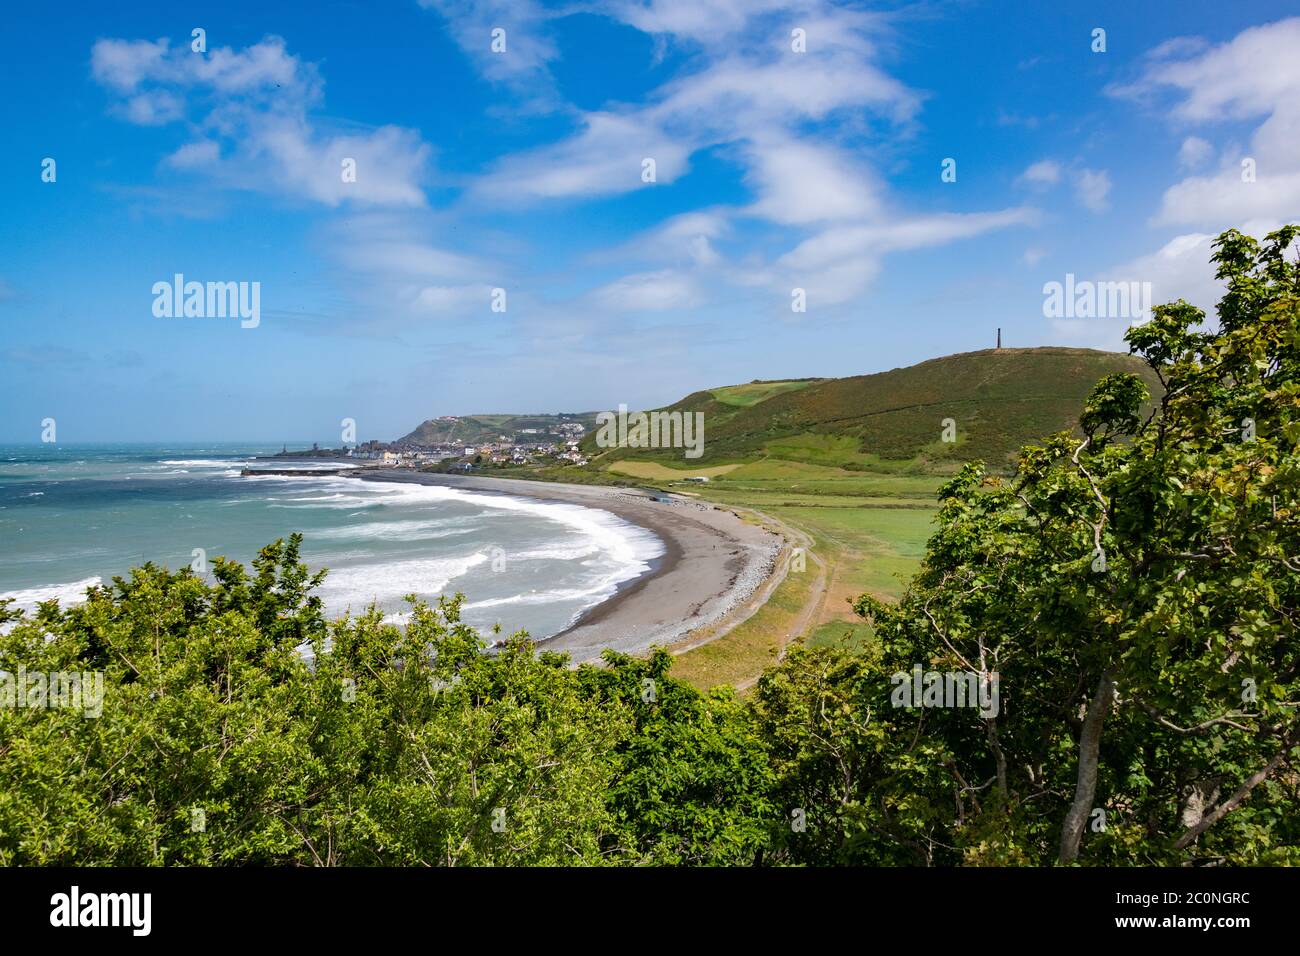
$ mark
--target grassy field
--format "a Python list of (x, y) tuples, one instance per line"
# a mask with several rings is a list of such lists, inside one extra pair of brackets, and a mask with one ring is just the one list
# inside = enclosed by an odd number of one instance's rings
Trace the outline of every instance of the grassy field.
[(818, 496), (923, 499), (932, 502), (934, 492), (943, 481), (941, 476), (873, 473), (834, 466), (779, 459), (772, 457), (734, 468), (710, 485), (710, 494), (745, 493), (763, 496)]
[(741, 467), (739, 464), (722, 465), (704, 468), (672, 467), (657, 462), (626, 460), (613, 462), (607, 469), (612, 472), (649, 480), (662, 481), (684, 480), (689, 477), (702, 476), (711, 478), (729, 473)]
[[(812, 538), (811, 554), (824, 561), (824, 588), (814, 589), (821, 570), (810, 557), (803, 572), (791, 572), (769, 601), (749, 621), (715, 641), (678, 656), (672, 673), (704, 689), (719, 684), (744, 685), (777, 659), (779, 649), (791, 640), (801, 640), (812, 646), (836, 645), (867, 654), (872, 650), (871, 627), (852, 613), (851, 602), (864, 592), (888, 600), (897, 600), (921, 561), (936, 510), (934, 491), (944, 479), (933, 476), (874, 475), (858, 472), (830, 474), (834, 469), (771, 460), (733, 471), (698, 489), (700, 497), (733, 507), (752, 509)], [(792, 633), (811, 601), (815, 605), (806, 627)]]

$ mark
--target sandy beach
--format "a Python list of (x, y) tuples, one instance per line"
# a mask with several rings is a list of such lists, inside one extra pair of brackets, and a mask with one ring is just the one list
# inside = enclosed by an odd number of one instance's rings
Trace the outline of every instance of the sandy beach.
[(630, 489), (497, 478), (420, 473), (402, 470), (367, 469), (362, 480), (420, 483), (566, 503), (602, 509), (654, 533), (663, 541), (666, 551), (649, 572), (621, 586), (615, 595), (587, 611), (567, 630), (539, 643), (542, 648), (567, 652), (575, 662), (596, 660), (605, 647), (628, 653), (640, 653), (655, 645), (667, 645), (683, 640), (692, 630), (719, 622), (750, 598), (774, 573), (784, 541), (780, 535), (744, 521), (730, 510), (683, 496), (657, 495)]

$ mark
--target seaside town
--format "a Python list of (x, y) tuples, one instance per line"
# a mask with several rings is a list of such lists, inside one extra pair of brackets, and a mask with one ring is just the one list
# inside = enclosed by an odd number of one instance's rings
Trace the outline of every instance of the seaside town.
[[(580, 421), (558, 421), (533, 427), (502, 427), (501, 432), (487, 440), (453, 440), (454, 432), (471, 421), (479, 433), (483, 431), (482, 419), (443, 416), (426, 422), (409, 435), (391, 442), (373, 440), (340, 448), (322, 448), (315, 442), (310, 450), (290, 450), (286, 444), (276, 457), (326, 457), (373, 462), (384, 467), (423, 470), (471, 471), (486, 468), (506, 468), (514, 466), (585, 465), (589, 459), (579, 448), (587, 427)], [(439, 426), (446, 429), (447, 437), (438, 437)]]

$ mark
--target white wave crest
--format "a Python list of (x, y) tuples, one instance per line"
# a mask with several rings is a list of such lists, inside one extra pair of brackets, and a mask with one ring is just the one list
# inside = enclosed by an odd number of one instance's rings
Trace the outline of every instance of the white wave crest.
[(448, 527), (448, 522), (435, 519), (380, 522), (369, 522), (336, 528), (318, 530), (313, 533), (313, 538), (331, 540), (369, 540), (412, 541), (427, 540), (471, 534), (476, 530), (471, 527)]
[(487, 554), (481, 552), (458, 557), (431, 559), (416, 559), (332, 569), (321, 589), (321, 597), (330, 609), (359, 611), (373, 602), (382, 605), (399, 601), (407, 594), (412, 593), (431, 599), (441, 596), (449, 584), (489, 559)]
[(0, 592), (0, 599), (14, 599), (14, 607), (30, 611), (35, 610), (38, 604), (54, 599), (58, 599), (61, 605), (66, 606), (84, 603), (86, 590), (103, 582), (97, 575), (73, 582)]

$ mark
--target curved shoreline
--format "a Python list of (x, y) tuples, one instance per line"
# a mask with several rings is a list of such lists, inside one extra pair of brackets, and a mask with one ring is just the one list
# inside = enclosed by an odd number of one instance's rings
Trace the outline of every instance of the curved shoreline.
[(573, 504), (603, 510), (655, 534), (666, 549), (647, 572), (618, 585), (615, 594), (582, 612), (567, 629), (537, 642), (540, 649), (567, 652), (575, 663), (597, 660), (606, 647), (625, 653), (640, 653), (655, 645), (672, 645), (696, 629), (718, 622), (756, 593), (775, 571), (784, 539), (776, 533), (742, 521), (734, 512), (692, 499), (665, 494), (657, 501), (648, 494), (605, 486), (564, 484), (516, 479), (450, 475), (369, 468), (360, 480), (424, 484)]

